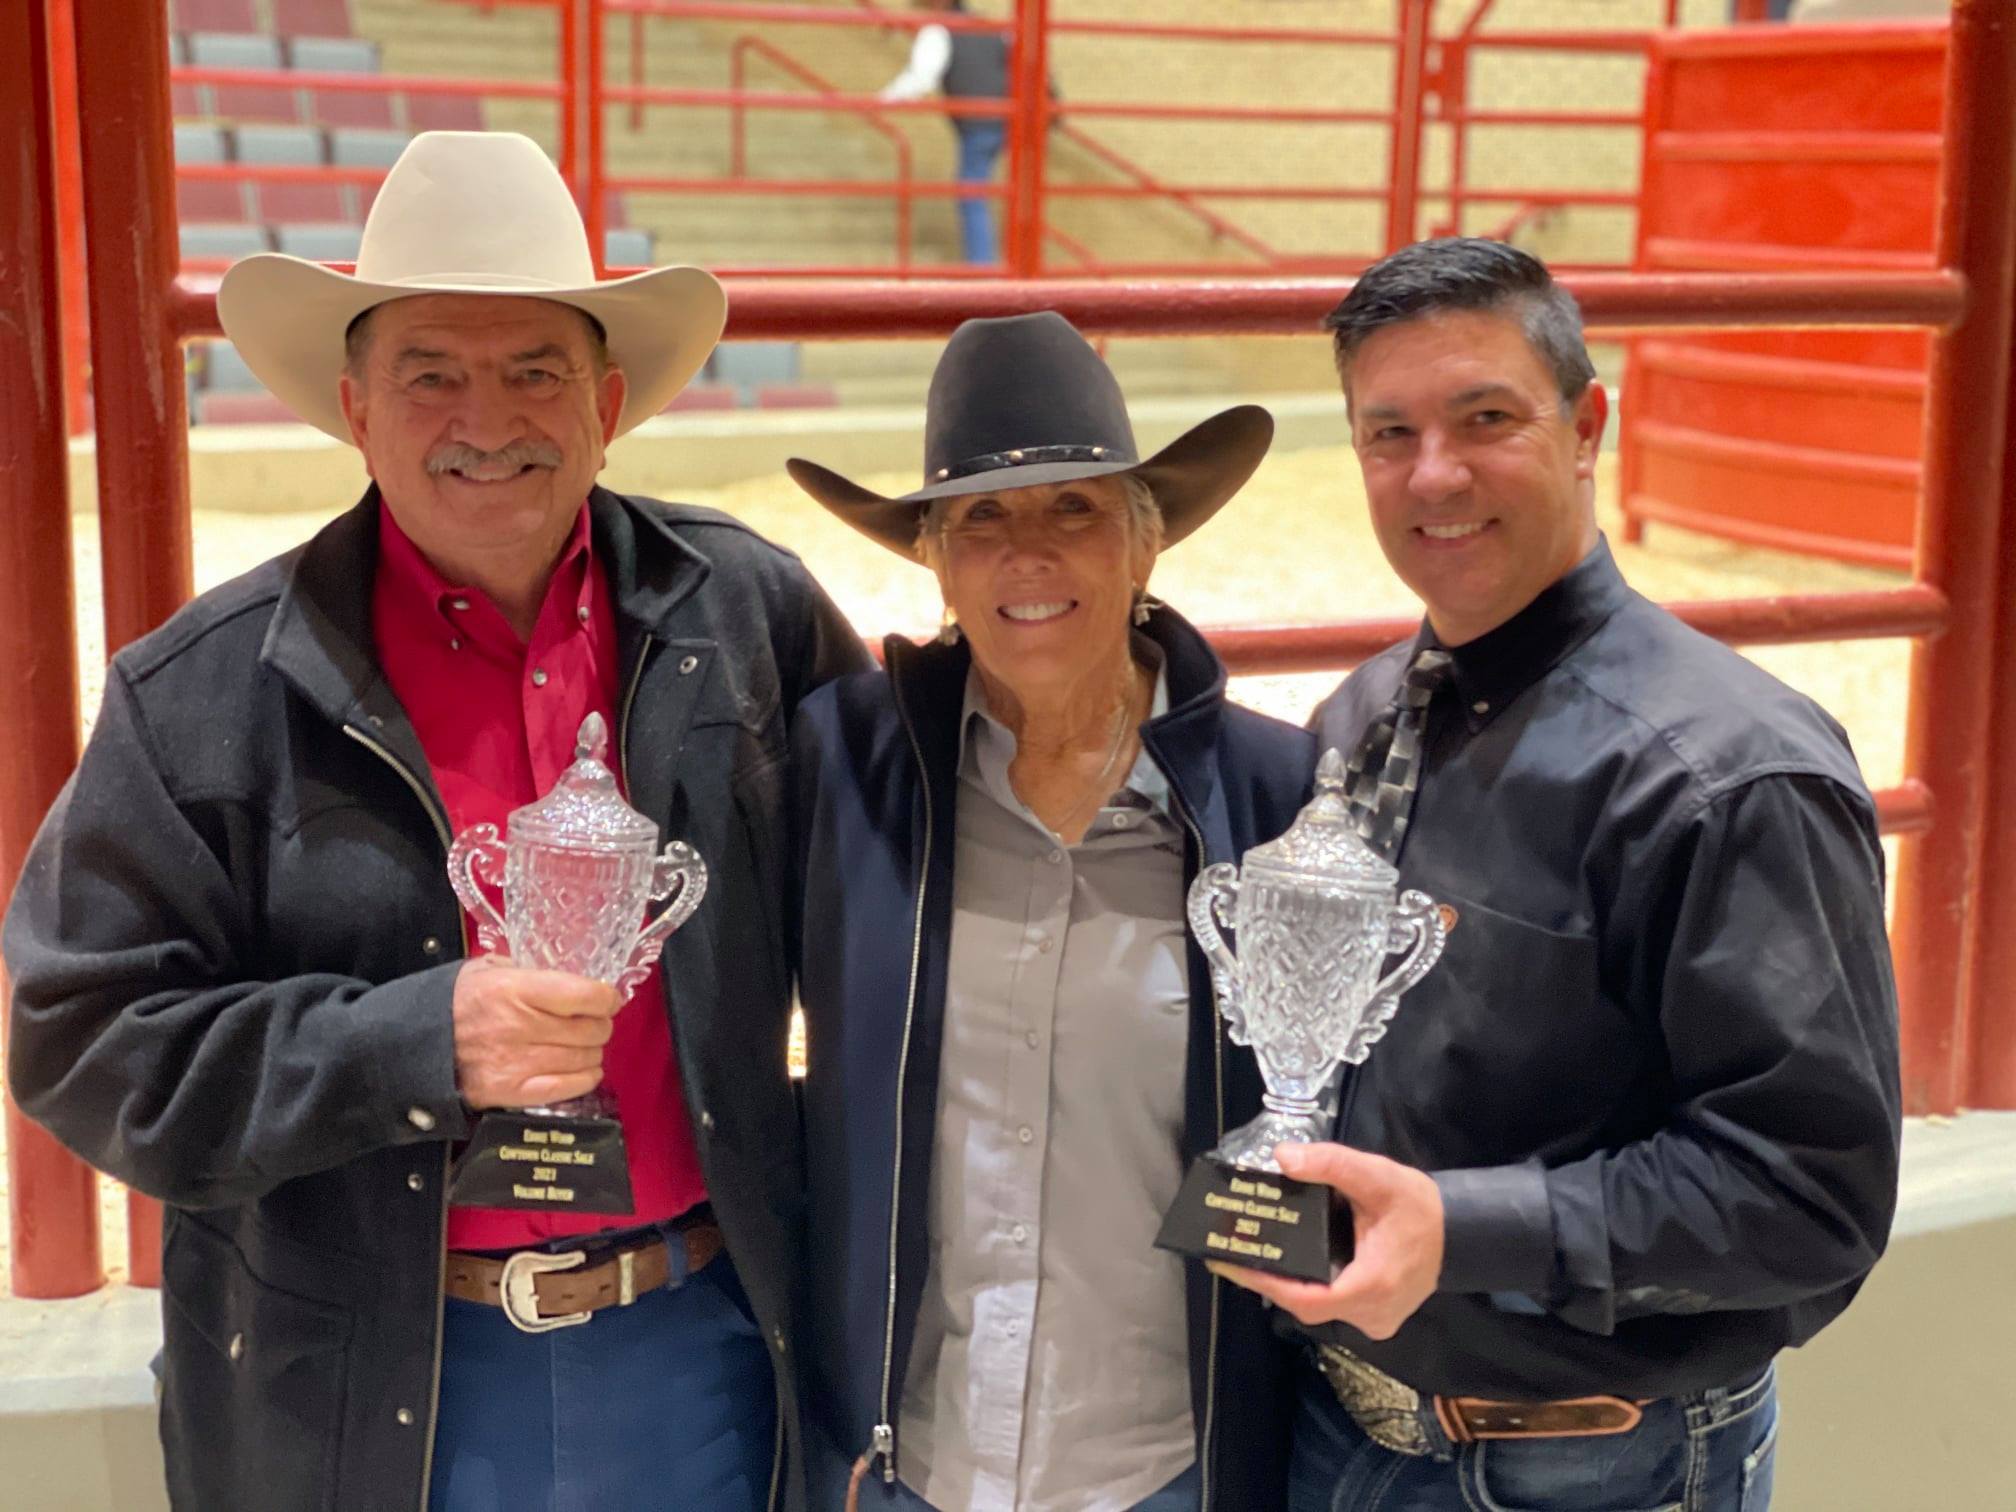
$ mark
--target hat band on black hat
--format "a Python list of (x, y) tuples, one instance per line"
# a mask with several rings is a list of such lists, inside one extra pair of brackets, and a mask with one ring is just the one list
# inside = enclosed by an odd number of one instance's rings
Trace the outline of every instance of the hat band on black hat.
[(1021, 448), (976, 456), (936, 470), (932, 477), (934, 483), (967, 476), (1019, 467), (1054, 463), (1087, 461), (1096, 462), (1113, 461), (1131, 463), (1135, 460), (1116, 448), (1098, 445), (1079, 445), (1074, 444)]

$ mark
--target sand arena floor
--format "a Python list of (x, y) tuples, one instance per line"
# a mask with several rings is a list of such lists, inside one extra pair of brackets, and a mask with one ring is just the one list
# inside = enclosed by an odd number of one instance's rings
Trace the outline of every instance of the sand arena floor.
[[(1420, 605), (1385, 565), (1366, 520), (1356, 465), (1348, 447), (1296, 451), (1270, 457), (1249, 487), (1204, 530), (1159, 561), (1152, 588), (1199, 624), (1322, 622), (1352, 617), (1417, 614)], [(831, 518), (780, 475), (678, 497), (730, 511), (802, 554), (863, 635), (902, 630), (921, 634), (936, 626), (940, 605), (933, 580)], [(1615, 456), (1606, 456), (1599, 480), (1600, 509), (1626, 576), (1638, 589), (1660, 600), (1709, 599), (1882, 588), (1902, 583), (1896, 574), (1738, 546), (1656, 527), (1640, 547), (1623, 547), (1614, 508)], [(1872, 788), (1901, 781), (1909, 642), (1877, 641), (1753, 649), (1753, 659), (1825, 706), (1846, 727)], [(248, 515), (196, 510), (196, 587), (211, 587), (302, 540), (347, 501), (335, 500), (328, 514)], [(75, 542), (85, 708), (95, 710), (103, 684), (96, 519), (79, 516)], [(1337, 680), (1334, 674), (1235, 679), (1232, 695), (1256, 707), (1299, 722)], [(124, 1275), (124, 1201), (118, 1187), (104, 1182), (105, 1257), (116, 1278)], [(891, 473), (859, 480), (888, 494), (914, 486), (914, 475)], [(6, 1237), (0, 1233), (0, 1290), (6, 1286)]]

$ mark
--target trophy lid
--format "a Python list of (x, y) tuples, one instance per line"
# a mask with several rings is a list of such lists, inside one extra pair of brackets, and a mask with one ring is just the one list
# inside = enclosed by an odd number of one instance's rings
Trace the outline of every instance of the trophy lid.
[(658, 834), (656, 823), (629, 805), (618, 790), (615, 776), (603, 759), (608, 743), (607, 723), (599, 713), (589, 713), (578, 731), (576, 758), (545, 795), (509, 814), (508, 841), (528, 840), (537, 843), (585, 849), (616, 847), (655, 847)]
[(1347, 794), (1346, 760), (1332, 748), (1321, 757), (1316, 774), (1316, 795), (1302, 810), (1291, 827), (1276, 839), (1248, 850), (1241, 862), (1242, 878), (1298, 886), (1322, 884), (1355, 890), (1391, 893), (1397, 885), (1399, 873), (1360, 836)]

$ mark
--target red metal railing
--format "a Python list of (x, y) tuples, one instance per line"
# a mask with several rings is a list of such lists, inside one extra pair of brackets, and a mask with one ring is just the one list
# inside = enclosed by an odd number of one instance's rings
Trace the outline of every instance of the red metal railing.
[[(753, 51), (830, 98), (838, 93), (836, 86), (764, 39), (746, 34), (735, 39), (730, 52), (730, 92), (736, 97), (730, 119), (730, 178), (745, 179), (747, 166), (745, 79), (746, 55)], [(911, 261), (912, 187), (912, 150), (908, 137), (872, 112), (861, 116), (863, 123), (891, 142), (897, 155), (895, 261), (898, 271), (907, 269)], [(646, 94), (641, 80), (632, 80), (633, 124)], [(641, 57), (641, 47), (633, 40), (633, 68)], [(642, 16), (635, 18), (641, 34)]]
[[(1878, 796), (1887, 828), (1904, 834), (1895, 937), (1906, 1019), (1907, 1086), (1914, 1111), (2012, 1099), (2016, 960), (1990, 900), (2016, 901), (2016, 856), (1990, 843), (1989, 816), (2016, 811), (2016, 715), (1993, 697), (1996, 676), (2016, 669), (2016, 567), (2005, 532), (2012, 263), (2015, 259), (2016, 45), (1993, 0), (1957, 0), (1948, 65), (1948, 148), (1936, 269), (1882, 273), (1585, 275), (1570, 278), (1594, 330), (1769, 324), (1911, 326), (1935, 331), (1916, 583), (1892, 592), (1681, 606), (1702, 628), (1740, 642), (1883, 636), (1914, 637), (1907, 782)], [(83, 6), (74, 17), (96, 401), (107, 642), (115, 648), (164, 619), (190, 592), (186, 430), (179, 344), (217, 333), (212, 277), (177, 279), (164, 21), (158, 9)], [(54, 193), (10, 197), (0, 247), (0, 444), (7, 456), (0, 617), (11, 706), (40, 711), (0, 761), (0, 885), (11, 886), (31, 826), (74, 756), (75, 667), (62, 585), (68, 582), (56, 321)], [(1094, 280), (933, 282), (881, 287), (800, 279), (733, 282), (731, 336), (940, 336), (966, 317), (1057, 308), (1093, 335), (1309, 334), (1340, 292), (1335, 281), (1112, 284)], [(100, 1280), (91, 1176), (69, 1156), (22, 1125), (8, 1144), (16, 1208), (12, 1272), (17, 1291), (41, 1296), (88, 1289)], [(1343, 666), (1405, 630), (1383, 624), (1216, 631), (1235, 671), (1282, 671)], [(0, 57), (0, 113), (48, 186), (55, 147), (46, 28), (27, 58)], [(136, 1280), (155, 1273), (142, 1204), (132, 1258)], [(61, 24), (68, 0), (34, 0), (36, 23)], [(573, 157), (594, 151), (592, 130), (576, 124)], [(1017, 63), (1040, 74), (1040, 52)]]
[[(629, 189), (677, 193), (894, 199), (899, 225), (892, 264), (818, 268), (726, 267), (728, 274), (904, 275), (913, 264), (908, 226), (916, 199), (994, 198), (1008, 205), (1007, 265), (1020, 276), (1045, 276), (1044, 244), (1062, 246), (1077, 264), (1113, 276), (1148, 277), (1224, 273), (1225, 261), (1146, 262), (1099, 256), (1050, 226), (1053, 205), (1104, 198), (1158, 200), (1181, 209), (1265, 272), (1347, 272), (1417, 235), (1422, 203), (1441, 204), (1434, 231), (1461, 228), (1473, 202), (1512, 206), (1491, 229), (1507, 233), (1537, 215), (1572, 205), (1630, 208), (1633, 193), (1541, 185), (1474, 185), (1467, 181), (1472, 133), (1488, 127), (1640, 126), (1642, 112), (1483, 111), (1467, 105), (1473, 59), (1486, 50), (1643, 54), (1646, 32), (1482, 32), (1495, 0), (1479, 0), (1453, 35), (1433, 36), (1431, 0), (1400, 0), (1395, 32), (1306, 27), (1232, 27), (1049, 18), (1047, 0), (1018, 0), (1012, 23), (958, 15), (715, 0), (463, 0), (488, 11), (500, 4), (555, 13), (557, 82), (180, 67), (172, 72), (177, 84), (232, 84), (294, 90), (554, 100), (560, 111), (559, 160), (575, 190), (599, 256), (608, 195)], [(1044, 80), (1024, 60), (1045, 55), (1050, 37), (1073, 35), (1168, 41), (1373, 47), (1393, 52), (1393, 105), (1376, 109), (1071, 101), (1072, 122), (1061, 124)], [(932, 24), (1017, 38), (1014, 90), (1005, 102), (962, 100), (895, 103), (841, 92), (768, 38), (746, 34), (730, 43), (731, 78), (727, 89), (652, 87), (646, 81), (647, 21), (657, 19), (911, 32)], [(1120, 119), (1379, 126), (1390, 133), (1389, 171), (1383, 186), (1169, 182), (1076, 123)], [(748, 109), (832, 112), (856, 118), (901, 144), (894, 180), (750, 176), (741, 144)], [(732, 168), (727, 176), (611, 175), (605, 166), (604, 106), (627, 105), (633, 131), (647, 106), (729, 109)], [(886, 119), (903, 114), (1002, 118), (1010, 125), (1010, 167), (1004, 186), (914, 180), (906, 140)], [(1376, 246), (1318, 254), (1283, 252), (1212, 206), (1210, 202), (1382, 203), (1384, 228)], [(373, 184), (382, 169), (273, 168), (233, 163), (185, 167), (186, 180)], [(1058, 182), (1046, 171), (1053, 137), (1121, 177), (1118, 183)], [(754, 49), (813, 87), (810, 93), (745, 88), (741, 62)], [(1450, 129), (1451, 177), (1446, 188), (1423, 184), (1424, 138), (1431, 124)], [(628, 83), (608, 83), (602, 75), (607, 23), (620, 16), (630, 23)]]

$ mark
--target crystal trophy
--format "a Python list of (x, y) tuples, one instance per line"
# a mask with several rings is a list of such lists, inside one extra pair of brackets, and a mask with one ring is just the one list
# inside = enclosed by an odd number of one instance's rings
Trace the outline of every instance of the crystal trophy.
[[(448, 855), (448, 872), (457, 896), (477, 921), (478, 939), (486, 951), (504, 950), (515, 966), (566, 972), (612, 985), (625, 1000), (647, 979), (669, 935), (694, 912), (707, 890), (707, 870), (700, 856), (682, 841), (659, 848), (656, 823), (627, 804), (605, 759), (609, 731), (600, 713), (590, 713), (578, 730), (576, 759), (543, 797), (510, 813), (505, 841), (490, 824), (474, 825), (457, 837)], [(621, 1126), (613, 1097), (601, 1087), (553, 1106), (487, 1110), (455, 1167), (449, 1199), (460, 1205), (585, 1213), (629, 1213), (634, 1205)], [(505, 909), (500, 917), (484, 886), (501, 890)], [(647, 922), (647, 903), (666, 904)]]
[[(1352, 1225), (1328, 1187), (1283, 1176), (1273, 1154), (1278, 1143), (1331, 1139), (1343, 1069), (1362, 1062), (1389, 1025), (1401, 995), (1433, 967), (1445, 943), (1445, 917), (1425, 894), (1410, 890), (1396, 897), (1398, 872), (1360, 838), (1347, 800), (1345, 761), (1332, 749), (1318, 763), (1315, 796), (1282, 837), (1248, 850), (1240, 866), (1222, 862), (1204, 869), (1189, 890), (1187, 918), (1210, 965), (1214, 993), (1233, 1042), (1253, 1049), (1264, 1081), (1263, 1111), (1193, 1163), (1157, 1237), (1158, 1246), (1198, 1258), (1215, 1259), (1305, 1280), (1327, 1282), (1350, 1254)], [(1240, 949), (1235, 957), (1220, 932), (1229, 926)]]

